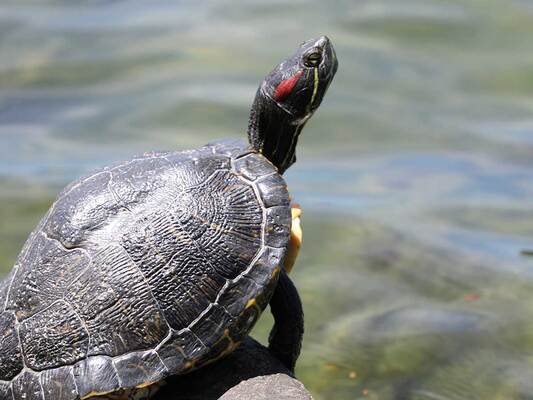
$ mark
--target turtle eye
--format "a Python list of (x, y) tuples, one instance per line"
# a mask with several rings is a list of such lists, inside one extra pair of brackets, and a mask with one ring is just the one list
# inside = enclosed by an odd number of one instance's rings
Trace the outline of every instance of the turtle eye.
[(320, 62), (322, 58), (322, 56), (321, 52), (316, 49), (304, 55), (303, 60), (305, 66), (308, 67), (317, 67)]

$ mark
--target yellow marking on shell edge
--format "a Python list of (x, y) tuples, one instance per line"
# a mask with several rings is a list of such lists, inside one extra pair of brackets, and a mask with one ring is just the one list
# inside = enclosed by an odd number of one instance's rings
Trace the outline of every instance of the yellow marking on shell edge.
[(135, 388), (139, 389), (148, 387), (157, 383), (158, 382), (146, 382), (144, 383), (143, 383), (139, 385), (135, 386)]
[(253, 298), (251, 299), (247, 302), (247, 303), (245, 307), (247, 309), (251, 307), (256, 305), (256, 300), (257, 299)]
[(230, 337), (229, 333), (229, 329), (224, 329), (224, 334), (220, 340), (222, 340), (226, 337), (230, 342), (228, 346), (216, 357), (212, 360), (210, 360), (210, 362), (214, 362), (220, 359), (233, 352), (240, 344), (240, 342), (236, 342)]
[(104, 396), (112, 393), (116, 391), (110, 391), (100, 392), (92, 391), (79, 399), (83, 400), (94, 397), (100, 396)]
[(297, 218), (300, 218), (302, 214), (302, 210), (301, 210), (300, 206), (293, 206), (291, 209), (291, 216), (293, 220)]
[(111, 398), (106, 396), (111, 395), (113, 399), (130, 399), (134, 392), (131, 392), (135, 389), (145, 389), (151, 386), (157, 391), (163, 385), (162, 381), (158, 381), (154, 382), (146, 382), (136, 386), (130, 389), (122, 389), (102, 392), (92, 391), (85, 396), (80, 398), (83, 400), (91, 398), (100, 399), (106, 399)]
[[(260, 315), (262, 312), (262, 311), (260, 307), (257, 303), (256, 298), (251, 298), (247, 303), (245, 307), (245, 310), (251, 307), (257, 308), (256, 309), (256, 310)], [(231, 341), (231, 338), (230, 339)]]
[[(210, 364), (220, 359), (233, 352), (240, 344), (240, 342), (236, 342), (230, 337), (229, 333), (229, 329), (224, 329), (224, 333), (220, 339), (213, 345), (215, 345), (225, 338), (229, 339), (229, 344), (219, 355), (212, 359), (206, 361), (202, 366)], [(189, 369), (195, 367), (196, 363), (196, 359), (185, 363), (185, 369)], [(251, 299), (254, 300), (256, 299)]]
[(292, 218), (291, 229), (290, 237), (284, 264), (284, 269), (289, 275), (295, 263), (300, 250), (303, 238), (303, 234), (301, 226), (301, 218), (302, 212), (299, 206), (296, 205), (291, 208), (291, 214)]
[[(224, 333), (220, 339), (215, 343), (215, 347), (218, 342), (219, 342), (225, 338), (228, 338), (230, 343), (229, 344), (219, 355), (212, 359), (208, 360), (203, 364), (201, 365), (204, 366), (213, 363), (233, 352), (240, 344), (240, 342), (235, 342), (229, 335), (229, 330), (225, 329)], [(196, 362), (194, 361), (190, 361), (186, 363), (187, 368), (194, 367), (194, 366)]]

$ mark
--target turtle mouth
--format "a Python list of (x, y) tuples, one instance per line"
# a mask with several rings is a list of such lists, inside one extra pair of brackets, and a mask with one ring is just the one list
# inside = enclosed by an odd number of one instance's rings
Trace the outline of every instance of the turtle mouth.
[(303, 125), (313, 116), (314, 112), (314, 110), (312, 110), (305, 114), (303, 117), (297, 118), (293, 121), (290, 124), (296, 126)]

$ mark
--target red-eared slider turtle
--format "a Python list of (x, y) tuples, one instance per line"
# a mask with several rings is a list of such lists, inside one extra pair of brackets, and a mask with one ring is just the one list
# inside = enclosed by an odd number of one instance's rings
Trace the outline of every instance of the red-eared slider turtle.
[(332, 45), (325, 36), (303, 43), (296, 52), (273, 70), (260, 85), (252, 107), (248, 131), (249, 143), (228, 140), (215, 142), (194, 150), (152, 153), (96, 171), (66, 187), (27, 241), (12, 271), (0, 286), (0, 400), (67, 400), (103, 396), (110, 398), (146, 398), (157, 384), (171, 374), (183, 374), (222, 357), (232, 351), (248, 333), (264, 308), (269, 302), (276, 321), (268, 344), (272, 352), (292, 370), (298, 356), (303, 332), (303, 314), (297, 292), (282, 267), (289, 242), (291, 223), (290, 199), (282, 174), (295, 160), (295, 148), (300, 130), (319, 105), (337, 69), (337, 62)]

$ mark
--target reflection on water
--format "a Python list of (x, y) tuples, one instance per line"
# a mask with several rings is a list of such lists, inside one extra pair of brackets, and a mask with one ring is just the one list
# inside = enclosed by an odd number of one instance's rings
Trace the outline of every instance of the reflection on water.
[[(533, 391), (531, 377), (533, 260), (520, 254), (521, 249), (533, 248), (533, 101), (533, 8), (530, 1), (399, 0), (319, 2), (279, 1), (266, 3), (252, 0), (63, 2), (51, 1), (4, 2), (0, 8), (0, 260), (3, 274), (10, 268), (24, 240), (63, 184), (95, 167), (149, 150), (193, 147), (224, 136), (243, 136), (255, 88), (267, 71), (304, 39), (328, 33), (336, 47), (341, 67), (323, 105), (303, 134), (296, 164), (286, 175), (294, 196), (304, 208), (304, 248), (293, 276), (304, 299), (308, 327), (298, 374), (318, 399), (455, 399), (528, 399)], [(263, 339), (271, 321), (266, 315), (255, 331)]]

